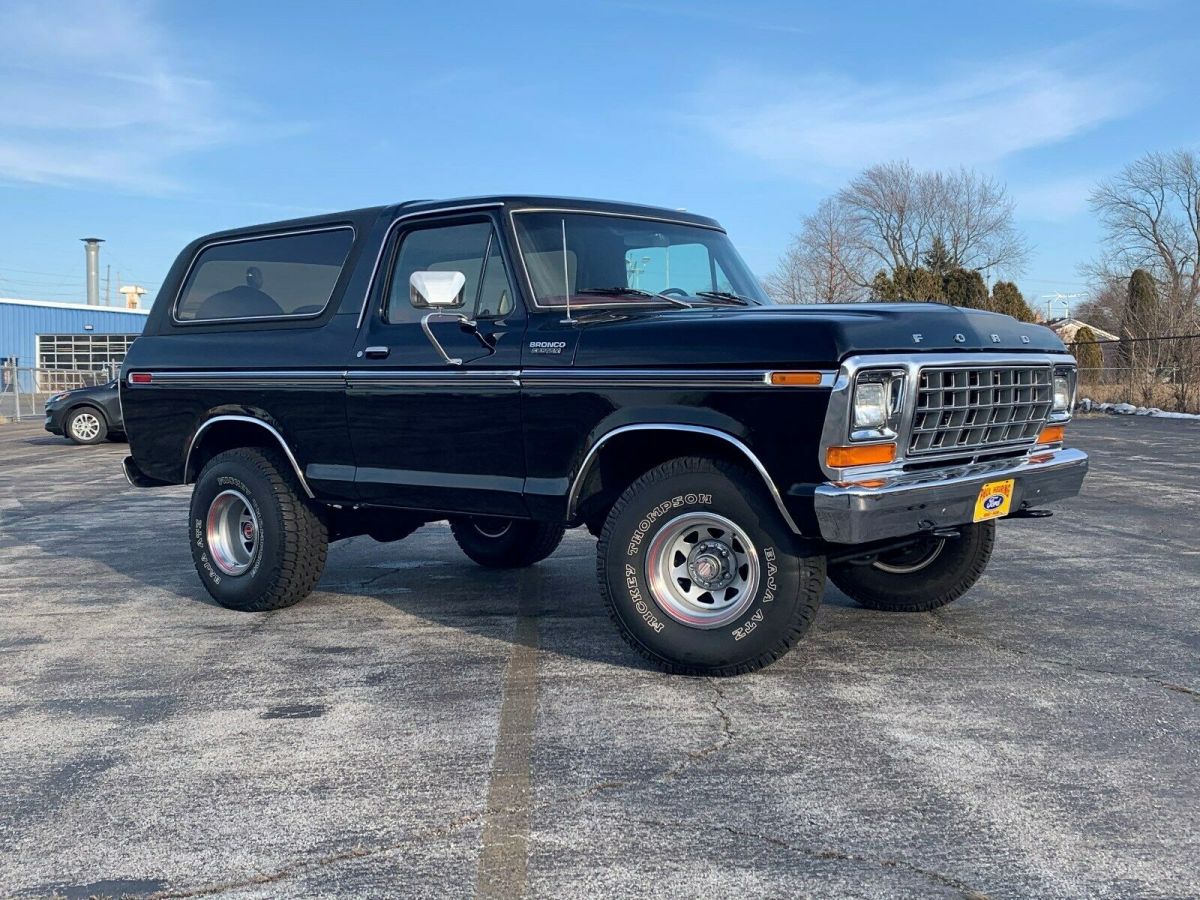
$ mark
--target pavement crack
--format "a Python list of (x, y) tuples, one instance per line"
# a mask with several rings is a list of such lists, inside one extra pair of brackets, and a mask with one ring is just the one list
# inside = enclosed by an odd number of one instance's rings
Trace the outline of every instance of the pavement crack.
[(668, 780), (674, 780), (689, 768), (726, 748), (734, 740), (734, 734), (731, 717), (723, 705), (727, 698), (723, 689), (715, 679), (709, 678), (705, 681), (714, 694), (711, 704), (718, 717), (718, 733), (714, 741), (698, 750), (690, 751), (685, 758), (670, 769), (662, 777)]
[(1150, 675), (1134, 672), (1126, 672), (1082, 665), (1071, 661), (1042, 656), (981, 635), (966, 633), (948, 622), (936, 611), (930, 611), (930, 619), (936, 630), (958, 641), (982, 647), (998, 654), (1007, 654), (1049, 668), (1061, 669), (1081, 674), (1137, 681), (1156, 686), (1200, 701), (1200, 690)]
[[(726, 824), (715, 824), (715, 828), (735, 837), (752, 839), (782, 850), (803, 855), (811, 859), (824, 861), (849, 862), (889, 869), (901, 870), (915, 874), (934, 884), (959, 891), (965, 900), (987, 900), (987, 894), (975, 888), (960, 878), (892, 856), (875, 856), (814, 844), (802, 845), (758, 832), (734, 827)], [(676, 830), (694, 829), (694, 823), (684, 823), (655, 820), (639, 819), (638, 824), (661, 829)]]
[(399, 841), (372, 847), (354, 846), (313, 859), (298, 861), (269, 872), (240, 879), (183, 890), (166, 890), (150, 894), (147, 900), (186, 900), (192, 898), (211, 896), (256, 886), (275, 884), (308, 872), (350, 861), (388, 854), (422, 842), (447, 836), (482, 821), (484, 813), (472, 813), (463, 815), (437, 826), (433, 826)]

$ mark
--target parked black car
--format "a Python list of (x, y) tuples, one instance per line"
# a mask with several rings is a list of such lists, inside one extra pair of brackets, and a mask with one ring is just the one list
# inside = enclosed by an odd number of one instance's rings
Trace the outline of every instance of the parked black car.
[(1051, 330), (1000, 315), (933, 304), (772, 306), (716, 221), (686, 212), (584, 200), (492, 197), (372, 208), (219, 233), (198, 240), (181, 252), (125, 365), (120, 388), (131, 446), (125, 474), (139, 487), (194, 482), (189, 531), (194, 563), (207, 590), (223, 605), (248, 611), (280, 608), (306, 597), (321, 576), (328, 542), (357, 534), (396, 541), (427, 522), (447, 518), (462, 550), (485, 567), (525, 567), (550, 555), (568, 527), (583, 525), (597, 538), (600, 590), (622, 634), (637, 651), (672, 672), (728, 675), (760, 668), (786, 653), (812, 622), (827, 576), (859, 603), (882, 610), (929, 610), (959, 598), (981, 576), (993, 549), (996, 518), (1040, 516), (1043, 504), (1079, 493), (1088, 457), (1062, 444), (1075, 390), (1075, 362)]
[(45, 408), (45, 429), (53, 434), (62, 435), (79, 444), (97, 444), (104, 441), (123, 437), (124, 427), (117, 379), (106, 384), (63, 391), (50, 397)]

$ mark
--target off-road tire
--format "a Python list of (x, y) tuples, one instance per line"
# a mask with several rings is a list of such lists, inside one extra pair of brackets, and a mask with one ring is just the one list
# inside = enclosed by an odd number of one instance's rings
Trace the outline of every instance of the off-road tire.
[[(793, 553), (792, 534), (756, 476), (739, 466), (706, 458), (688, 457), (666, 461), (638, 478), (619, 497), (607, 518), (597, 546), (597, 573), (601, 593), (620, 634), (635, 651), (667, 673), (700, 676), (729, 676), (756, 671), (783, 657), (810, 627), (823, 594), (825, 575), (824, 557), (801, 558)], [(732, 619), (717, 626), (699, 627), (679, 621), (657, 597), (651, 581), (652, 549), (689, 519), (716, 515), (734, 524), (748, 539), (747, 558), (758, 559), (758, 584), (730, 607), (731, 615), (745, 602), (750, 603)]]
[(928, 566), (912, 573), (884, 572), (872, 565), (839, 564), (829, 567), (829, 578), (841, 591), (861, 605), (870, 609), (893, 612), (918, 612), (932, 610), (946, 605), (963, 596), (981, 577), (990, 559), (995, 541), (995, 522), (984, 522), (963, 527), (959, 538), (946, 540), (941, 552)]
[[(82, 406), (70, 411), (64, 423), (64, 431), (69, 440), (79, 445), (95, 445), (104, 442), (108, 436), (108, 424), (104, 414), (94, 407), (88, 406)], [(85, 415), (92, 416), (98, 424), (98, 429), (94, 435), (85, 438), (77, 435), (75, 429), (78, 418)]]
[(565, 527), (561, 524), (543, 522), (477, 517), (455, 517), (450, 520), (451, 529), (457, 543), (464, 553), (477, 564), (490, 568), (507, 569), (528, 567), (550, 556), (560, 544), (565, 533)]
[[(205, 465), (196, 482), (191, 499), (189, 536), (194, 564), (207, 591), (221, 606), (242, 611), (270, 611), (293, 605), (311, 593), (323, 573), (328, 547), (328, 529), (304, 494), (291, 468), (279, 452), (264, 448), (240, 448), (218, 454)], [(256, 551), (247, 571), (231, 576), (219, 570), (208, 544), (206, 521), (212, 501), (225, 490), (237, 490), (249, 500), (260, 524)]]

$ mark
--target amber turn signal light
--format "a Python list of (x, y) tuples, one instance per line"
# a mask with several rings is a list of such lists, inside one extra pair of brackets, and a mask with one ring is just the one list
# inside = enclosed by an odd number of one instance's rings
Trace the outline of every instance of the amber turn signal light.
[(803, 371), (778, 371), (769, 373), (769, 384), (779, 386), (820, 386), (822, 379), (821, 372)]
[(896, 443), (857, 446), (837, 447), (830, 447), (827, 451), (826, 463), (829, 468), (844, 468), (862, 465), (891, 463), (896, 458)]
[(1037, 442), (1039, 444), (1061, 443), (1064, 439), (1065, 431), (1065, 426), (1061, 425), (1052, 425), (1044, 428), (1039, 435)]

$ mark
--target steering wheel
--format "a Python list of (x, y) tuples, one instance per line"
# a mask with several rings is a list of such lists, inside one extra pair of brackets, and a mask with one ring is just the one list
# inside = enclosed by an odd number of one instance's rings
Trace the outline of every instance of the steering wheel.
[(690, 296), (688, 291), (678, 288), (666, 288), (661, 291), (657, 292), (663, 295), (669, 295), (676, 294), (683, 297)]

